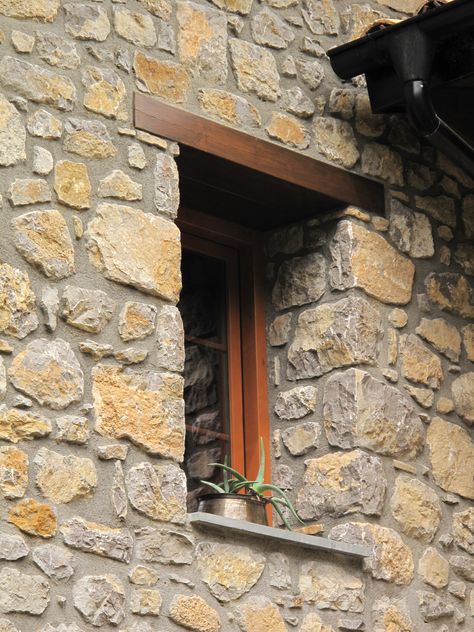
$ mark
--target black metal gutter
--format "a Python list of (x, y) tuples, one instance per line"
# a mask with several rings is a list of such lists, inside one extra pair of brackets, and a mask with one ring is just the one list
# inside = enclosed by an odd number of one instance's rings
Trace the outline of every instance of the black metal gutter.
[[(333, 69), (341, 78), (346, 80), (365, 73), (373, 110), (377, 112), (405, 111), (414, 127), (428, 140), (444, 152), (474, 176), (474, 148), (438, 114), (433, 98), (432, 87), (439, 87), (456, 79), (465, 74), (474, 73), (474, 0), (457, 0), (369, 34), (359, 39), (333, 49), (328, 52)], [(460, 56), (452, 53), (457, 47), (464, 47), (468, 52), (459, 63)]]

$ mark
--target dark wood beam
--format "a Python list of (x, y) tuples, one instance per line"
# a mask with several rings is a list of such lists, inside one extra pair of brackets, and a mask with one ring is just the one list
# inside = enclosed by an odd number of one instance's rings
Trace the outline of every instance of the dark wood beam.
[(334, 207), (343, 205), (352, 204), (374, 213), (383, 214), (385, 202), (384, 187), (381, 183), (336, 167), (256, 137), (166, 104), (146, 95), (135, 93), (134, 104), (134, 119), (136, 128), (176, 141), (181, 145), (187, 146), (281, 181), (292, 184), (323, 197), (334, 200)]

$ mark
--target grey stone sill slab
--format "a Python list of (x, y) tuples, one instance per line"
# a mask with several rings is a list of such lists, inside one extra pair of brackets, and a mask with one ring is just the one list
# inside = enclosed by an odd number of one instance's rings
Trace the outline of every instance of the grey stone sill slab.
[(365, 547), (334, 541), (323, 537), (303, 534), (256, 524), (244, 521), (227, 518), (203, 512), (188, 513), (189, 523), (194, 526), (212, 528), (219, 530), (252, 537), (283, 544), (315, 551), (323, 551), (346, 555), (355, 558), (362, 559), (370, 555), (370, 550)]

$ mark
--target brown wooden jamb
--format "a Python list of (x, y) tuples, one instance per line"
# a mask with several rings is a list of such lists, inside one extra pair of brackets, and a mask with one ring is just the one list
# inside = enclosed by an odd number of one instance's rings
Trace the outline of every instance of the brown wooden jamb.
[(384, 207), (384, 187), (381, 183), (325, 163), (272, 143), (166, 104), (146, 95), (134, 93), (134, 121), (137, 128), (250, 168), (254, 170), (303, 187), (311, 191), (331, 197), (338, 203), (355, 205), (371, 212), (383, 215)]

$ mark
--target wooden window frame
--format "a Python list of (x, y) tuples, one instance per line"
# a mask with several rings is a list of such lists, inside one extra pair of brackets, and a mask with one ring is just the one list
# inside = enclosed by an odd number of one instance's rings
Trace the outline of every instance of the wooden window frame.
[[(229, 256), (219, 246), (231, 247), (237, 255), (233, 265), (239, 265), (238, 273), (240, 277), (239, 287), (235, 286), (237, 278), (234, 272), (229, 277), (232, 285), (229, 289), (229, 295), (238, 291), (240, 298), (240, 314), (228, 303), (228, 318), (229, 344), (235, 348), (229, 353), (229, 371), (231, 454), (233, 464), (250, 479), (256, 475), (259, 462), (259, 438), (263, 438), (267, 456), (269, 455), (270, 437), (268, 402), (268, 380), (266, 360), (265, 295), (265, 263), (263, 237), (261, 233), (188, 208), (180, 208), (177, 223), (182, 233), (182, 247), (227, 261)], [(265, 480), (271, 480), (270, 458), (266, 458)], [(209, 243), (203, 250), (201, 239)], [(242, 397), (234, 397), (232, 392), (242, 393)], [(237, 345), (242, 352), (236, 351)]]

